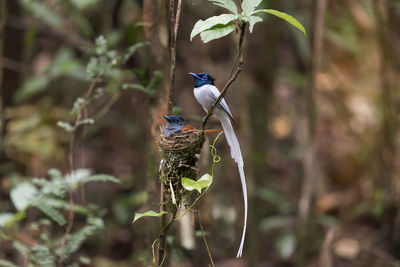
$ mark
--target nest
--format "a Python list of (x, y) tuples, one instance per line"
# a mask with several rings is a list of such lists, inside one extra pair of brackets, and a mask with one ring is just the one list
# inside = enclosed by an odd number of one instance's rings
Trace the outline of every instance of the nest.
[(164, 194), (166, 203), (169, 210), (173, 212), (182, 202), (190, 196), (190, 192), (184, 189), (181, 184), (181, 178), (185, 177), (196, 180), (197, 172), (196, 164), (199, 158), (202, 146), (205, 140), (204, 133), (203, 131), (195, 130), (190, 130), (175, 135), (171, 137), (165, 137), (161, 133), (161, 137), (159, 143), (161, 157), (160, 170), (160, 181), (164, 186)]
[(188, 131), (182, 132), (170, 137), (165, 137), (162, 133), (161, 137), (161, 141), (160, 144), (164, 150), (180, 150), (184, 149), (192, 144), (198, 142), (201, 138), (203, 134), (203, 131), (197, 130), (190, 130)]

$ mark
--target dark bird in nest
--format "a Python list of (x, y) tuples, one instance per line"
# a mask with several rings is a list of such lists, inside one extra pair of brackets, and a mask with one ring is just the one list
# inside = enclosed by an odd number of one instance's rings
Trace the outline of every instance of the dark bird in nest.
[[(170, 137), (175, 135), (179, 133), (191, 130), (198, 130), (192, 126), (188, 124), (187, 125), (185, 121), (181, 116), (175, 115), (171, 115), (169, 116), (163, 116), (167, 121), (168, 122), (165, 128), (164, 129), (163, 133), (165, 137)], [(220, 130), (215, 129), (211, 129), (209, 130), (205, 130), (204, 133), (206, 134), (210, 134), (219, 132)]]

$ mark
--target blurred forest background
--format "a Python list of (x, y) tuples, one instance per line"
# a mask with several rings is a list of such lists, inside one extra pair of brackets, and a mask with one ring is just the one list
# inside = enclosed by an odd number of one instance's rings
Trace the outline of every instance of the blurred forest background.
[[(261, 7), (272, 8), (291, 14), (306, 26), (308, 36), (275, 17), (263, 15), (264, 21), (256, 25), (252, 34), (247, 34), (244, 46), (244, 70), (228, 92), (226, 99), (235, 118), (234, 127), (242, 147), (249, 191), (249, 223), (243, 259), (234, 259), (241, 233), (243, 208), (239, 176), (224, 138), (218, 139), (217, 148), (222, 160), (215, 166), (215, 181), (198, 206), (207, 235), (207, 240), (217, 266), (400, 266), (400, 133), (399, 129), (400, 91), (400, 0), (300, 0), (263, 0)], [(65, 247), (80, 266), (152, 266), (151, 246), (158, 233), (158, 219), (147, 218), (132, 224), (134, 211), (159, 210), (159, 184), (157, 178), (159, 162), (157, 140), (166, 110), (166, 89), (169, 82), (169, 41), (168, 0), (0, 0), (1, 135), (0, 140), (0, 266), (40, 266), (39, 257), (52, 259), (48, 247), (64, 235), (68, 214), (64, 201), (47, 210), (38, 201), (25, 210), (29, 203), (18, 206), (11, 193), (21, 182), (26, 185), (19, 193), (26, 194), (27, 183), (41, 177), (56, 180), (69, 172), (71, 135), (74, 143), (74, 169), (84, 176), (105, 173), (119, 178), (120, 183), (96, 182), (84, 185), (73, 193), (75, 205), (94, 207), (75, 215), (72, 231), (88, 230), (76, 248)], [(175, 103), (174, 112), (185, 117), (191, 125), (199, 126), (204, 112), (193, 96), (193, 79), (187, 72), (207, 72), (216, 79), (216, 86), (221, 89), (227, 80), (235, 58), (237, 34), (203, 44), (197, 36), (191, 43), (189, 37), (195, 21), (225, 12), (205, 0), (187, 0), (183, 2), (177, 44), (177, 64), (174, 95)], [(179, 236), (179, 224), (171, 230), (169, 266), (206, 266), (209, 262), (202, 238), (196, 235), (194, 249), (183, 248)], [(209, 172), (211, 161), (208, 146), (213, 140), (212, 136), (206, 142), (200, 162), (200, 173)], [(36, 180), (35, 191), (39, 188), (44, 195), (57, 190), (43, 180)], [(213, 119), (207, 127), (218, 128), (220, 123)], [(90, 180), (114, 180), (107, 176), (102, 178), (91, 176)], [(83, 123), (79, 129), (74, 128), (76, 121)]]

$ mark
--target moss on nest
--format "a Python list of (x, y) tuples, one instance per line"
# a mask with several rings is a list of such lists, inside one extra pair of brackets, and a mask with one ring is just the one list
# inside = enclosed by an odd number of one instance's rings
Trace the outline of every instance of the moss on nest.
[[(181, 186), (181, 177), (186, 177), (192, 179), (196, 179), (197, 175), (196, 163), (199, 158), (202, 146), (205, 140), (204, 133), (203, 131), (195, 130), (191, 130), (185, 132), (179, 133), (171, 137), (165, 137), (161, 135), (159, 143), (161, 159), (160, 166), (160, 181), (164, 186), (164, 194), (167, 207), (169, 212), (174, 212), (184, 199), (188, 197), (190, 193)], [(171, 189), (171, 184), (173, 189), (173, 195)]]

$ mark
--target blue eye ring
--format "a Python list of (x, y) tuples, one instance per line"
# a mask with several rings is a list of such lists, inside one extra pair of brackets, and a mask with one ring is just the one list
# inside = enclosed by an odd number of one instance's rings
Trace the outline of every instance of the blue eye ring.
[(207, 80), (207, 76), (204, 75), (202, 78), (202, 80)]

